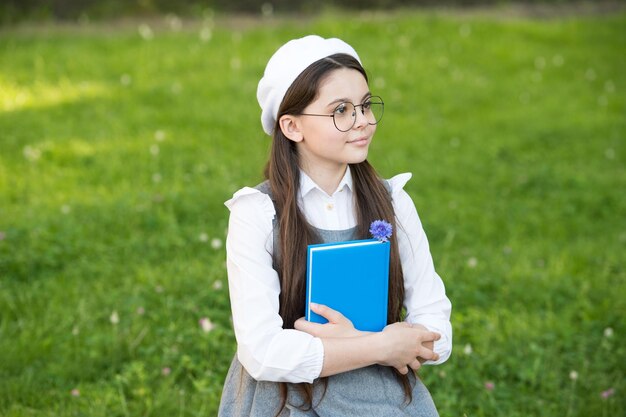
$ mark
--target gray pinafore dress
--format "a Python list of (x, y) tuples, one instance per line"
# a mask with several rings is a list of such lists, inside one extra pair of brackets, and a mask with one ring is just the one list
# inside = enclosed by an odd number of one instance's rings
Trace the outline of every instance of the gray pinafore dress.
[[(413, 399), (410, 404), (406, 404), (404, 391), (390, 368), (376, 365), (330, 376), (325, 392), (322, 384), (316, 380), (314, 384), (312, 409), (302, 409), (303, 400), (297, 390), (289, 387), (286, 405), (278, 417), (438, 417), (438, 413), (428, 390), (418, 378), (411, 378)], [(278, 411), (281, 403), (278, 383), (267, 381), (258, 381), (252, 378), (238, 360), (236, 354), (233, 359), (224, 384), (219, 410), (218, 417), (274, 417)], [(316, 229), (322, 239), (325, 243), (355, 239), (356, 228), (343, 230), (332, 230)], [(255, 187), (260, 191), (271, 196), (267, 182)], [(278, 234), (275, 226), (274, 231), (274, 243)]]

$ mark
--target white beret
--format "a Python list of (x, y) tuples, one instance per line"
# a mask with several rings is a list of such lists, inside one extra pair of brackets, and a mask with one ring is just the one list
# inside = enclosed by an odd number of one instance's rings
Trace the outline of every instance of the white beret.
[(302, 38), (291, 40), (279, 48), (268, 61), (264, 74), (258, 85), (257, 92), (257, 99), (262, 110), (261, 119), (264, 131), (269, 135), (273, 134), (274, 128), (280, 105), (288, 89), (295, 80), (308, 66), (321, 59), (334, 54), (341, 53), (350, 55), (360, 62), (358, 55), (352, 47), (340, 39), (334, 38), (325, 39), (316, 35), (310, 35)]

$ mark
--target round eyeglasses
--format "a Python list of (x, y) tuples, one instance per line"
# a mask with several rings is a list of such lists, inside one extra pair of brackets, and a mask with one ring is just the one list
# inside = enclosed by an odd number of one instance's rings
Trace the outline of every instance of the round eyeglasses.
[(382, 118), (384, 111), (384, 102), (380, 96), (370, 96), (361, 104), (356, 105), (350, 102), (342, 102), (335, 108), (332, 114), (318, 114), (302, 113), (303, 116), (311, 116), (332, 117), (335, 127), (342, 132), (347, 132), (356, 124), (357, 116), (356, 110), (360, 107), (360, 111), (365, 117), (369, 125), (376, 125)]

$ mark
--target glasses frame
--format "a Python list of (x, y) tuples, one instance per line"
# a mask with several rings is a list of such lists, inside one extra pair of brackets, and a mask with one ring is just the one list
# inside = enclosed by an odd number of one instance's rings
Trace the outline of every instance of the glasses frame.
[[(381, 110), (380, 118), (374, 123), (370, 123), (368, 120), (368, 125), (377, 125), (382, 119), (384, 112), (384, 102), (381, 96), (369, 96), (365, 101), (360, 104), (356, 105), (354, 103), (346, 101), (347, 102), (342, 102), (335, 107), (332, 114), (320, 114), (302, 113), (299, 115), (308, 116), (325, 117), (329, 117), (333, 118), (333, 123), (336, 129), (342, 132), (348, 132), (353, 128), (356, 123), (357, 118), (356, 115), (356, 111), (358, 107), (361, 107), (361, 112), (364, 116), (365, 113), (363, 107), (367, 102), (381, 104), (382, 112)], [(336, 121), (335, 116), (337, 109), (343, 105), (349, 103), (355, 108), (352, 115), (353, 119), (353, 124), (347, 129), (343, 130), (338, 127)], [(371, 100), (376, 99), (378, 100)]]

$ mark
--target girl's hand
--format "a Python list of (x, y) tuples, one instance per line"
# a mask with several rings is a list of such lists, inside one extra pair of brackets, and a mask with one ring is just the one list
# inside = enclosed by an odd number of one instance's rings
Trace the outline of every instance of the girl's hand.
[(311, 303), (310, 307), (313, 312), (327, 319), (328, 323), (322, 324), (310, 322), (303, 317), (297, 320), (294, 324), (295, 329), (299, 330), (320, 338), (330, 338), (353, 337), (366, 334), (355, 329), (351, 321), (338, 311), (334, 310), (329, 307), (324, 305)]
[(386, 326), (379, 335), (383, 345), (383, 354), (382, 359), (378, 362), (382, 365), (391, 366), (397, 369), (401, 374), (407, 374), (410, 369), (417, 370), (421, 367), (421, 363), (426, 360), (438, 360), (440, 356), (431, 349), (435, 341), (439, 340), (441, 336), (439, 333), (428, 331), (423, 326), (417, 325), (413, 326), (405, 322), (399, 322)]
[[(434, 341), (429, 341), (431, 342), (423, 342), (422, 345), (427, 348), (431, 350), (433, 350), (434, 346)], [(428, 331), (428, 329), (424, 326), (418, 323), (415, 323), (411, 324), (411, 327), (421, 329)], [(422, 358), (418, 358), (421, 364), (422, 364), (427, 361), (426, 359)]]

